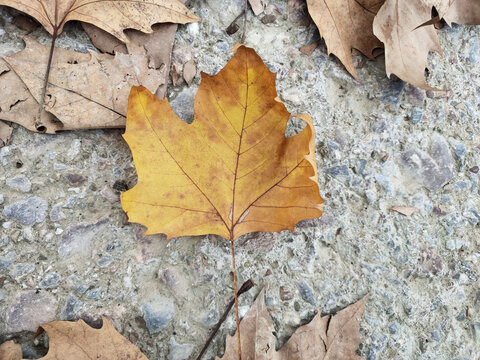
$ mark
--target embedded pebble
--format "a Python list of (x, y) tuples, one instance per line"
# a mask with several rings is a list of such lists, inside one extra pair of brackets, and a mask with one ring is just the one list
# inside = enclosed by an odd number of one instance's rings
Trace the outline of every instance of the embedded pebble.
[(46, 200), (36, 196), (29, 198), (25, 200), (18, 201), (12, 204), (5, 206), (3, 210), (3, 215), (9, 218), (17, 220), (25, 225), (33, 226), (34, 224), (43, 222), (45, 220), (48, 207)]
[(12, 178), (7, 179), (6, 182), (7, 186), (8, 186), (14, 190), (26, 193), (31, 191), (32, 184), (28, 178), (22, 175), (19, 175)]
[(171, 322), (175, 315), (175, 308), (172, 300), (162, 297), (161, 297), (142, 302), (141, 307), (146, 325), (151, 335), (158, 333), (162, 330)]

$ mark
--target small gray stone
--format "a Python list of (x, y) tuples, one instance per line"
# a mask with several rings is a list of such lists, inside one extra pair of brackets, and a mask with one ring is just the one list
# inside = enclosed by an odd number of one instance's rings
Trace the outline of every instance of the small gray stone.
[(113, 261), (114, 260), (112, 256), (108, 254), (105, 255), (104, 255), (97, 261), (97, 265), (102, 268), (109, 266)]
[(15, 255), (16, 255), (15, 251), (9, 251), (5, 256), (1, 257), (0, 258), (0, 270), (8, 270), (13, 264), (15, 260)]
[(48, 273), (42, 280), (39, 285), (40, 288), (48, 289), (51, 288), (56, 288), (58, 285), (60, 281), (60, 276), (58, 273), (52, 272), (53, 273)]
[(60, 319), (63, 320), (75, 320), (75, 317), (76, 319), (78, 313), (83, 306), (83, 302), (74, 295), (70, 294), (64, 307), (60, 315)]
[(86, 294), (86, 297), (87, 299), (100, 300), (101, 296), (101, 292), (102, 288), (100, 287), (95, 289), (94, 289), (90, 291)]
[(81, 294), (85, 293), (88, 289), (89, 287), (86, 285), (84, 284), (80, 284), (82, 285), (76, 285), (75, 288), (76, 291)]
[(218, 323), (218, 322), (220, 318), (217, 310), (212, 308), (202, 320), (203, 324), (207, 327), (211, 327)]
[(36, 331), (39, 326), (54, 320), (56, 315), (57, 306), (57, 302), (54, 296), (44, 291), (33, 291), (23, 291), (18, 293), (7, 311), (6, 318), (7, 331), (11, 332), (30, 331)]
[(297, 286), (303, 299), (307, 302), (314, 306), (318, 305), (317, 304), (316, 301), (314, 297), (312, 288), (304, 281), (303, 280), (298, 282), (297, 281)]
[(464, 156), (465, 158), (466, 150), (466, 146), (461, 142), (453, 138), (449, 138), (448, 140), (454, 151), (455, 157), (459, 160), (463, 160)]
[(340, 166), (336, 166), (326, 169), (325, 173), (339, 180), (342, 180), (348, 182), (350, 181), (350, 176), (348, 167), (346, 165), (342, 165)]
[(4, 202), (4, 195), (2, 194), (0, 194), (0, 204), (1, 206)]
[(151, 335), (159, 332), (165, 328), (170, 322), (173, 318), (175, 314), (175, 310), (174, 305), (172, 300), (163, 297), (159, 297), (145, 302), (142, 302), (141, 306), (144, 320)]
[(480, 341), (480, 322), (475, 322), (471, 324), (472, 336), (475, 341)]
[(412, 112), (411, 119), (413, 124), (417, 124), (422, 120), (423, 116), (423, 111), (419, 108), (414, 108)]
[(22, 278), (35, 270), (35, 264), (31, 263), (20, 263), (13, 265), (13, 266), (9, 273), (10, 277), (18, 281)]
[(169, 341), (170, 348), (168, 360), (184, 360), (189, 359), (193, 351), (194, 347), (192, 344), (183, 344), (177, 343), (173, 336), (171, 337)]
[(90, 244), (95, 235), (105, 227), (109, 220), (106, 218), (92, 224), (87, 224), (75, 225), (67, 229), (64, 233), (58, 246), (58, 252), (60, 256), (67, 256), (79, 253), (86, 256), (90, 248)]
[(64, 218), (65, 218), (65, 216), (62, 212), (61, 210), (62, 208), (62, 204), (60, 203), (56, 203), (52, 208), (49, 215), (50, 219), (52, 222), (56, 222)]
[(20, 221), (22, 224), (31, 226), (37, 223), (42, 223), (45, 219), (48, 206), (46, 201), (40, 197), (34, 196), (22, 201), (18, 201), (10, 205), (5, 206), (3, 212), (4, 216)]
[(29, 179), (23, 175), (19, 175), (12, 178), (7, 179), (6, 182), (7, 186), (17, 191), (23, 192), (26, 193), (30, 191), (32, 185)]

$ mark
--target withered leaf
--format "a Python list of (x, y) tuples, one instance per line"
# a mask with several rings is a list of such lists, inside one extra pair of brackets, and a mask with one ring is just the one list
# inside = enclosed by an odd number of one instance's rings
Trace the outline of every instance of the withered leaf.
[(375, 18), (373, 25), (373, 33), (385, 44), (385, 59), (387, 76), (394, 74), (403, 80), (417, 87), (429, 90), (436, 90), (426, 82), (424, 74), (425, 70), (428, 66), (428, 55), (430, 51), (434, 51), (442, 55), (442, 50), (434, 25), (421, 26), (430, 20), (433, 6), (439, 12), (439, 18), (445, 17), (446, 21), (469, 24), (480, 24), (480, 6), (473, 1), (435, 0), (418, 0), (413, 1), (395, 0), (386, 0)]
[(163, 72), (162, 84), (158, 88), (155, 93), (158, 98), (162, 99), (165, 95), (167, 88), (168, 80), (173, 44), (178, 25), (173, 23), (168, 23), (156, 24), (152, 26), (153, 33), (146, 34), (136, 30), (125, 30), (125, 34), (130, 41), (126, 45), (105, 31), (93, 25), (86, 23), (82, 23), (83, 28), (87, 33), (95, 46), (103, 52), (111, 53), (123, 53), (136, 54), (142, 56), (146, 52), (149, 68), (159, 70)]
[[(48, 334), (49, 340), (49, 349), (47, 354), (39, 360), (86, 360), (97, 359), (120, 360), (148, 360), (146, 356), (134, 345), (116, 331), (107, 318), (102, 317), (103, 324), (101, 329), (92, 328), (81, 319), (76, 322), (64, 321), (54, 321), (41, 326), (37, 334), (44, 331)], [(15, 345), (17, 350), (10, 344), (10, 348), (13, 354), (20, 357), (4, 358), (7, 360), (21, 360), (22, 356), (20, 345)], [(4, 359), (2, 356), (2, 347), (10, 342), (0, 345), (0, 359)]]
[(317, 26), (321, 35), (325, 40), (327, 48), (328, 54), (332, 53), (339, 58), (347, 70), (353, 77), (358, 78), (354, 68), (352, 56), (352, 49), (357, 49), (370, 59), (374, 59), (372, 51), (376, 48), (382, 47), (382, 43), (374, 36), (372, 29), (372, 25), (375, 15), (382, 4), (383, 0), (349, 0), (345, 1), (327, 0), (307, 0), (308, 10), (313, 20)]
[(414, 213), (419, 210), (415, 207), (405, 206), (393, 206), (390, 210), (394, 211), (406, 216), (410, 216), (414, 214)]
[[(43, 123), (46, 128), (46, 132), (52, 134), (60, 130), (125, 127), (128, 94), (132, 86), (142, 84), (155, 92), (161, 84), (165, 69), (158, 70), (149, 68), (146, 54), (117, 54), (113, 56), (94, 52), (80, 53), (58, 48), (52, 67), (47, 92)], [(33, 131), (37, 131), (34, 124), (38, 109), (43, 82), (43, 65), (47, 60), (49, 48), (25, 36), (26, 49), (0, 60), (0, 89), (3, 95), (0, 99), (0, 107), (5, 110), (0, 113), (0, 119), (17, 123)]]
[(320, 217), (323, 206), (318, 187), (315, 154), (314, 130), (311, 118), (305, 115), (299, 115), (308, 125), (300, 134), (289, 138), (285, 137), (286, 124), (290, 116), (284, 105), (276, 100), (275, 74), (271, 73), (253, 49), (241, 46), (226, 66), (215, 77), (204, 74), (195, 101), (195, 121), (187, 125), (174, 112), (167, 100), (159, 100), (143, 87), (133, 88), (129, 100), (125, 138), (132, 151), (138, 175), (138, 183), (134, 188), (121, 195), (122, 205), (130, 220), (147, 226), (147, 234), (164, 233), (170, 238), (185, 235), (217, 234), (231, 241), (246, 233), (256, 231), (276, 231), (292, 229), (299, 220)]
[[(367, 297), (364, 298), (333, 315), (322, 316), (319, 312), (310, 323), (299, 327), (283, 347), (276, 351), (276, 339), (274, 335), (274, 327), (272, 319), (266, 307), (264, 299), (265, 289), (262, 289), (254, 303), (240, 323), (242, 358), (248, 359), (265, 360), (316, 360), (339, 359), (358, 360), (363, 359), (356, 352), (360, 342), (359, 329), (359, 323), (364, 310)], [(225, 354), (216, 360), (237, 360), (237, 340), (235, 336), (227, 335)]]
[(61, 33), (66, 22), (73, 20), (78, 20), (98, 26), (124, 42), (128, 40), (123, 32), (126, 29), (135, 29), (147, 33), (152, 32), (151, 25), (164, 22), (183, 23), (196, 21), (200, 19), (194, 15), (178, 0), (51, 0), (0, 0), (0, 5), (9, 6), (26, 13), (39, 21), (46, 30), (52, 35)]

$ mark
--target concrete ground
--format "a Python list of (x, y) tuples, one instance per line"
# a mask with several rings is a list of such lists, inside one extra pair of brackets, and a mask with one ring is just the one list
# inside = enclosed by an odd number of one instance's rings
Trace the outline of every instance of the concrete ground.
[[(385, 74), (384, 63), (367, 61), (361, 56), (355, 57), (360, 81), (353, 80), (336, 58), (327, 55), (323, 44), (310, 57), (299, 52), (299, 47), (318, 37), (314, 25), (302, 26), (290, 21), (285, 0), (268, 1), (275, 20), (264, 25), (260, 17), (249, 16), (246, 45), (254, 47), (270, 69), (277, 72), (277, 92), (291, 113), (307, 112), (313, 117), (316, 128), (320, 191), (327, 203), (322, 218), (300, 222), (294, 232), (248, 234), (237, 241), (236, 260), (240, 284), (251, 277), (257, 285), (239, 300), (244, 314), (263, 285), (268, 285), (266, 301), (275, 322), (279, 346), (301, 325), (311, 320), (315, 312), (332, 313), (370, 294), (361, 325), (362, 343), (358, 351), (369, 360), (397, 359), (478, 360), (480, 356), (480, 198), (479, 193), (480, 139), (480, 27), (456, 26), (438, 31), (445, 55), (431, 54), (429, 83), (449, 89), (446, 93), (421, 91)], [(142, 225), (127, 223), (118, 195), (136, 183), (136, 172), (128, 146), (121, 137), (122, 130), (70, 131), (53, 136), (36, 134), (15, 125), (10, 146), (0, 148), (0, 342), (10, 339), (25, 341), (38, 324), (53, 319), (97, 318), (105, 313), (120, 332), (137, 345), (150, 359), (194, 359), (233, 292), (229, 242), (214, 236), (184, 237), (166, 241), (164, 235), (144, 236)], [(230, 49), (240, 40), (241, 31), (229, 37), (224, 30), (241, 11), (243, 1), (198, 0), (187, 3), (194, 13), (204, 19), (199, 23), (179, 27), (175, 44), (192, 47), (199, 70), (211, 74), (218, 72), (231, 56)], [(193, 100), (200, 81), (199, 72), (189, 88), (185, 83), (170, 87), (167, 95), (178, 114), (185, 120), (193, 119)], [(22, 49), (21, 31), (14, 27), (10, 10), (0, 7), (0, 56)], [(59, 40), (59, 45), (81, 51), (93, 48), (79, 25), (72, 22)], [(236, 329), (232, 312), (210, 348), (206, 360), (222, 354), (225, 334)], [(45, 350), (30, 341), (24, 347), (25, 354), (34, 358)], [(407, 217), (389, 209), (395, 206), (412, 206), (419, 210)], [(45, 42), (49, 35), (39, 28), (32, 35)], [(288, 130), (293, 133), (301, 124), (293, 122)]]

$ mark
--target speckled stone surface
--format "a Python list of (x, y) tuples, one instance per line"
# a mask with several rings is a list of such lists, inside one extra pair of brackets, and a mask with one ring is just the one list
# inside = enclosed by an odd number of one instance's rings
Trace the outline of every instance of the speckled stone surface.
[[(361, 325), (362, 343), (358, 351), (369, 360), (397, 359), (476, 360), (480, 357), (480, 201), (479, 190), (480, 142), (480, 27), (456, 26), (438, 31), (445, 55), (431, 54), (429, 83), (444, 88), (449, 92), (426, 92), (385, 76), (383, 57), (376, 63), (355, 56), (360, 81), (354, 80), (334, 57), (328, 57), (323, 44), (309, 57), (299, 52), (299, 47), (318, 37), (314, 25), (302, 26), (289, 21), (286, 1), (271, 0), (269, 10), (276, 18), (270, 24), (249, 14), (246, 45), (254, 47), (272, 71), (277, 72), (277, 92), (291, 113), (307, 112), (313, 117), (316, 130), (320, 190), (327, 203), (322, 218), (300, 222), (293, 232), (248, 234), (237, 241), (236, 260), (240, 284), (251, 277), (258, 284), (239, 300), (243, 315), (263, 285), (269, 284), (266, 301), (274, 319), (280, 346), (298, 326), (310, 320), (316, 312), (332, 313), (370, 294)], [(194, 359), (233, 292), (229, 243), (214, 236), (186, 237), (166, 241), (163, 235), (143, 236), (143, 226), (128, 223), (119, 201), (119, 192), (136, 184), (136, 174), (131, 154), (119, 130), (66, 132), (55, 136), (35, 134), (15, 125), (11, 145), (0, 149), (0, 341), (25, 338), (37, 323), (32, 319), (31, 306), (46, 318), (65, 319), (109, 317), (120, 332), (137, 345), (151, 359)], [(241, 31), (229, 37), (224, 30), (241, 11), (242, 1), (198, 0), (187, 3), (195, 14), (204, 18), (200, 23), (179, 27), (175, 44), (192, 48), (199, 70), (213, 74), (220, 70), (231, 56), (230, 50), (241, 37)], [(193, 120), (193, 100), (201, 78), (198, 73), (190, 87), (183, 83), (169, 89), (168, 97), (178, 114), (187, 121)], [(21, 32), (12, 23), (11, 11), (0, 7), (0, 55), (8, 55), (22, 48)], [(71, 23), (59, 40), (57, 45), (81, 51), (93, 48), (78, 24)], [(223, 352), (225, 334), (235, 328), (232, 312), (206, 355), (207, 360)], [(390, 210), (394, 206), (414, 206), (419, 210), (409, 217)], [(30, 34), (45, 44), (50, 37), (39, 28)], [(302, 124), (293, 121), (287, 132), (294, 133)], [(27, 349), (32, 355), (42, 350), (32, 344)]]

